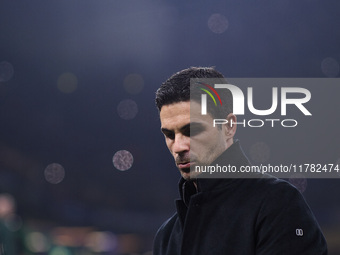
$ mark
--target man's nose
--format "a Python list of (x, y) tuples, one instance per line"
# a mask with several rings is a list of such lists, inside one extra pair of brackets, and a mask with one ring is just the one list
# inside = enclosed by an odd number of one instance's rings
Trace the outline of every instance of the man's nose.
[(190, 137), (182, 135), (176, 135), (173, 146), (173, 152), (177, 153), (181, 153), (185, 151), (189, 151), (190, 149)]

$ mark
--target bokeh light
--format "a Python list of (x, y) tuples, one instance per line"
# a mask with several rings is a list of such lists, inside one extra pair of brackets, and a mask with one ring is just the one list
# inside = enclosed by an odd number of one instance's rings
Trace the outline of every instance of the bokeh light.
[(65, 171), (63, 166), (57, 163), (51, 163), (53, 164), (49, 164), (45, 169), (44, 173), (46, 181), (47, 181), (52, 184), (57, 184), (64, 180), (65, 175)]
[(48, 254), (51, 255), (70, 255), (72, 254), (70, 250), (68, 248), (60, 246), (56, 246), (55, 248), (54, 246)]
[(15, 200), (13, 196), (9, 194), (0, 194), (0, 218), (3, 218), (14, 212), (16, 208), (16, 205)]
[(208, 20), (208, 26), (211, 31), (218, 34), (222, 34), (223, 33), (228, 29), (229, 23), (226, 17), (223, 15), (217, 13), (212, 15), (211, 15), (209, 19)]
[(140, 93), (143, 89), (144, 85), (144, 80), (142, 76), (136, 73), (132, 73), (132, 74), (127, 75), (124, 80), (124, 87), (127, 92), (131, 94), (136, 94)]
[(6, 61), (2, 61), (1, 63), (0, 61), (0, 82), (6, 82), (10, 80), (14, 74), (14, 69), (11, 63), (10, 63)]
[(50, 249), (50, 245), (49, 241), (45, 235), (43, 233), (39, 232), (30, 232), (25, 238), (25, 242), (26, 246), (31, 252), (38, 253), (42, 253), (46, 252)]
[(130, 99), (125, 99), (127, 100), (123, 100), (118, 104), (117, 109), (118, 114), (122, 119), (126, 120), (130, 120), (136, 117), (136, 116), (138, 112), (138, 107), (136, 102)]
[(298, 174), (294, 174), (296, 175), (292, 175), (289, 179), (289, 182), (293, 185), (302, 193), (306, 190), (307, 186), (307, 180), (304, 175)]
[(7, 215), (4, 219), (4, 224), (6, 225), (7, 229), (13, 232), (20, 230), (23, 225), (23, 221), (21, 217), (19, 215), (12, 213), (14, 214)]
[(133, 164), (134, 158), (133, 160), (133, 156), (129, 151), (125, 150), (120, 150), (115, 153), (113, 157), (113, 164), (115, 168), (121, 171), (125, 171), (131, 168)]
[(328, 57), (324, 59), (323, 60), (321, 63), (321, 67), (322, 71), (326, 77), (337, 77), (339, 73), (340, 67), (338, 61), (333, 58), (329, 57)]
[(86, 237), (92, 230), (92, 228), (90, 227), (72, 227), (68, 226), (66, 227), (62, 227), (58, 226), (51, 231), (49, 236), (50, 236), (53, 241), (53, 244), (57, 246), (70, 247), (78, 247), (83, 245)]
[(259, 163), (263, 163), (268, 161), (270, 157), (270, 147), (264, 142), (257, 142), (250, 147), (249, 154), (251, 159), (255, 162)]
[(118, 248), (117, 247), (118, 243), (117, 237), (110, 232), (101, 232), (97, 231), (95, 232), (91, 232), (87, 237), (86, 246), (94, 252), (100, 253), (103, 252), (109, 252), (113, 251)]
[(68, 94), (74, 92), (77, 88), (78, 84), (78, 80), (77, 76), (72, 73), (68, 72), (60, 75), (57, 82), (57, 86), (60, 91)]

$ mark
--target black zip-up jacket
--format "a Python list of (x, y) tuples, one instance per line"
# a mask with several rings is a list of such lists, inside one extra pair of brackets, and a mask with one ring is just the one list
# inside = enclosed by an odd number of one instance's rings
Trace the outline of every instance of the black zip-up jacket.
[[(196, 180), (197, 189), (192, 182), (181, 179), (179, 184), (181, 199), (176, 201), (177, 212), (161, 226), (155, 237), (153, 255), (160, 255), (295, 255), (316, 255), (327, 254), (327, 247), (325, 239), (313, 214), (299, 191), (287, 182), (267, 175), (262, 175), (258, 178), (218, 179), (203, 179), (199, 178)], [(238, 142), (234, 142), (213, 164), (243, 166), (250, 165), (243, 153)]]

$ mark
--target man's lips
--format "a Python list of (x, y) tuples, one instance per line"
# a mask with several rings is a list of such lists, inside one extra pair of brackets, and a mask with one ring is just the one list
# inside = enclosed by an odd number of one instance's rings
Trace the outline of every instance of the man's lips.
[(190, 166), (191, 166), (195, 163), (193, 162), (185, 162), (181, 163), (177, 163), (178, 168), (182, 169), (186, 168), (190, 168)]

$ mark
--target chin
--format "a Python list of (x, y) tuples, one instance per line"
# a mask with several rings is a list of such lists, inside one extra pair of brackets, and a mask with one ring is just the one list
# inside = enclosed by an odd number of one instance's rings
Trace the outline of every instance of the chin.
[(181, 171), (183, 170), (180, 171), (182, 176), (185, 180), (189, 180), (190, 178), (190, 168), (189, 171)]

